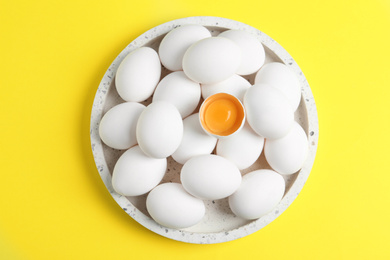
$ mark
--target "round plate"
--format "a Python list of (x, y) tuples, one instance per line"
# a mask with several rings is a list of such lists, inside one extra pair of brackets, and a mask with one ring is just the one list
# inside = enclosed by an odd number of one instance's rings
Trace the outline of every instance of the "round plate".
[[(128, 45), (115, 59), (106, 72), (97, 90), (92, 109), (90, 130), (92, 151), (99, 174), (111, 195), (127, 214), (149, 230), (168, 238), (184, 242), (204, 244), (225, 242), (246, 236), (261, 229), (280, 215), (293, 201), (301, 190), (310, 173), (316, 153), (318, 137), (318, 121), (316, 107), (311, 90), (302, 72), (294, 60), (281, 46), (268, 36), (256, 29), (240, 22), (218, 17), (189, 17), (168, 22), (158, 26), (144, 33)], [(134, 197), (127, 197), (117, 194), (113, 189), (111, 182), (111, 174), (116, 161), (124, 151), (116, 150), (110, 148), (100, 141), (98, 129), (99, 123), (104, 113), (117, 104), (124, 102), (117, 93), (115, 87), (115, 76), (117, 68), (126, 55), (132, 51), (142, 46), (149, 46), (157, 51), (160, 42), (167, 33), (176, 27), (186, 24), (201, 24), (210, 30), (214, 37), (221, 32), (230, 29), (244, 30), (253, 35), (263, 44), (266, 52), (266, 63), (275, 61), (285, 63), (296, 75), (300, 81), (302, 93), (301, 102), (295, 114), (295, 120), (305, 129), (309, 142), (309, 152), (307, 160), (300, 171), (292, 175), (285, 177), (286, 183), (286, 189), (283, 199), (273, 210), (266, 215), (256, 220), (248, 221), (235, 216), (229, 208), (227, 199), (212, 201), (205, 201), (206, 209), (206, 214), (202, 221), (193, 227), (180, 230), (164, 227), (156, 223), (149, 215), (146, 209), (146, 195)], [(169, 182), (180, 182), (179, 176), (182, 165), (175, 162), (172, 158), (168, 156), (168, 168), (162, 183)], [(261, 168), (270, 169), (263, 153), (254, 165), (242, 171), (242, 174)], [(171, 72), (162, 67), (162, 77)], [(254, 74), (245, 77), (253, 84)], [(148, 105), (151, 101), (151, 97), (142, 104)]]

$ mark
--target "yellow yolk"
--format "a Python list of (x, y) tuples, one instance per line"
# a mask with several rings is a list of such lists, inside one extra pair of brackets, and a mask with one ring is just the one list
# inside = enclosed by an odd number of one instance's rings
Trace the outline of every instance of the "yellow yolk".
[(204, 102), (201, 108), (200, 113), (201, 123), (205, 130), (212, 134), (223, 136), (229, 135), (233, 133), (240, 128), (241, 125), (244, 118), (244, 110), (239, 100), (233, 96), (225, 93), (218, 93), (207, 98)]
[(237, 109), (234, 103), (229, 100), (219, 99), (209, 105), (208, 109), (205, 112), (205, 123), (212, 131), (216, 133), (220, 133), (224, 132), (232, 127), (235, 123), (237, 116)]

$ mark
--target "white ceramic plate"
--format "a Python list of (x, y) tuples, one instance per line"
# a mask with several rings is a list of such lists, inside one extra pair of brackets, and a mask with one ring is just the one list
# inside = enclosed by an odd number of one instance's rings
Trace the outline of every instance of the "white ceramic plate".
[[(168, 22), (158, 26), (144, 33), (128, 45), (115, 59), (106, 72), (97, 90), (92, 109), (90, 134), (92, 149), (97, 169), (103, 181), (111, 195), (127, 214), (148, 229), (165, 237), (184, 242), (204, 244), (225, 242), (246, 236), (261, 229), (276, 218), (290, 205), (300, 192), (308, 177), (312, 167), (316, 153), (318, 137), (318, 121), (316, 108), (313, 96), (309, 86), (302, 72), (292, 57), (275, 41), (260, 31), (243, 23), (219, 17), (189, 17)], [(282, 200), (270, 213), (256, 220), (248, 221), (235, 216), (229, 208), (227, 199), (212, 201), (205, 201), (206, 209), (206, 214), (201, 223), (189, 228), (179, 230), (163, 227), (151, 219), (146, 209), (146, 195), (135, 197), (125, 197), (118, 194), (113, 190), (111, 183), (111, 173), (118, 158), (124, 151), (113, 150), (101, 142), (98, 131), (99, 122), (106, 111), (118, 104), (124, 102), (116, 92), (114, 79), (117, 68), (126, 55), (132, 51), (142, 46), (148, 46), (157, 50), (160, 42), (165, 34), (176, 27), (186, 24), (201, 24), (210, 30), (214, 36), (227, 29), (235, 29), (247, 31), (255, 36), (265, 47), (266, 55), (266, 63), (276, 61), (284, 63), (296, 74), (300, 81), (302, 92), (301, 102), (295, 114), (295, 120), (305, 129), (310, 144), (308, 158), (300, 171), (285, 178), (286, 182), (286, 191)], [(180, 182), (179, 177), (180, 170), (182, 166), (169, 157), (168, 162), (168, 170), (162, 182)], [(243, 171), (242, 174), (261, 168), (271, 169), (262, 154), (257, 162), (249, 168)], [(247, 79), (253, 84), (254, 75), (248, 75)], [(163, 68), (162, 77), (170, 72)], [(148, 105), (152, 98), (142, 103)]]

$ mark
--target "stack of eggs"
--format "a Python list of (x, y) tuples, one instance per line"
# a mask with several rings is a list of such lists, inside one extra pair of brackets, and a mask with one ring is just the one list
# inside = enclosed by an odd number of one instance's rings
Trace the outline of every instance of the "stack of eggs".
[[(284, 64), (275, 62), (264, 64), (265, 52), (261, 43), (248, 32), (237, 30), (227, 30), (214, 37), (208, 29), (200, 25), (184, 25), (169, 32), (162, 40), (157, 51), (148, 47), (141, 47), (128, 54), (118, 68), (115, 79), (116, 91), (125, 102), (111, 108), (103, 117), (99, 126), (99, 133), (103, 142), (110, 147), (125, 151), (116, 163), (113, 171), (112, 184), (115, 191), (124, 196), (139, 196), (148, 193), (146, 203), (147, 211), (154, 220), (163, 226), (180, 229), (192, 226), (200, 222), (206, 211), (204, 201), (228, 198), (230, 208), (235, 215), (245, 219), (257, 219), (271, 211), (281, 200), (285, 191), (285, 182), (282, 175), (291, 175), (299, 170), (306, 159), (308, 148), (307, 136), (302, 128), (294, 119), (294, 113), (298, 107), (301, 97), (299, 80)], [(167, 169), (167, 159), (170, 156), (183, 166), (180, 173), (180, 183), (161, 183)], [(246, 169), (256, 162), (263, 150), (266, 160), (273, 170), (261, 169), (250, 172), (242, 176), (241, 170)], [(255, 75), (255, 82), (253, 86), (242, 76)], [(161, 80), (162, 65), (171, 72)], [(152, 96), (152, 102), (146, 106), (140, 103)]]

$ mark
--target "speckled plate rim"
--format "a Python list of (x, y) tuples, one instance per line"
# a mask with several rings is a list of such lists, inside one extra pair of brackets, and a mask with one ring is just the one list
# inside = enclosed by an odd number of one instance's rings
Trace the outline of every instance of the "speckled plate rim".
[[(236, 21), (219, 17), (201, 16), (184, 18), (170, 21), (155, 27), (147, 31), (138, 37), (133, 41), (117, 56), (108, 69), (102, 79), (96, 93), (92, 108), (90, 129), (91, 143), (92, 150), (97, 169), (105, 185), (113, 198), (125, 211), (130, 216), (136, 221), (148, 229), (162, 236), (175, 240), (189, 243), (206, 244), (226, 242), (246, 236), (255, 232), (267, 225), (279, 216), (295, 199), (303, 187), (310, 173), (314, 160), (317, 148), (318, 136), (318, 119), (315, 101), (308, 83), (303, 73), (297, 64), (287, 51), (271, 38), (260, 31), (246, 24)], [(196, 233), (164, 227), (160, 225), (137, 209), (127, 198), (116, 193), (113, 189), (111, 182), (111, 177), (103, 152), (103, 147), (99, 136), (98, 129), (99, 123), (103, 115), (103, 108), (107, 95), (109, 86), (114, 78), (117, 68), (126, 55), (132, 51), (147, 43), (154, 38), (165, 34), (176, 27), (185, 24), (199, 24), (205, 26), (211, 26), (248, 31), (256, 37), (288, 66), (296, 73), (300, 80), (303, 99), (308, 115), (308, 128), (309, 152), (307, 160), (298, 174), (297, 178), (289, 190), (279, 204), (270, 213), (239, 228), (227, 231), (216, 233)]]

